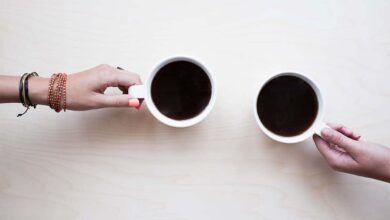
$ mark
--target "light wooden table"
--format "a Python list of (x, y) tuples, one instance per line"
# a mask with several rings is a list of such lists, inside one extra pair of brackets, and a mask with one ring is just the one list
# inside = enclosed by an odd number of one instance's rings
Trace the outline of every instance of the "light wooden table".
[(252, 114), (253, 97), (260, 83), (271, 74), (286, 71), (302, 72), (317, 81), (324, 92), (326, 104), (326, 121), (342, 122), (362, 134), (368, 140), (390, 145), (390, 87), (390, 1), (309, 1), (206, 1), (76, 1), (0, 0), (0, 73), (20, 75), (25, 72), (36, 71), (45, 76), (61, 71), (72, 73), (103, 63), (120, 66), (138, 73), (145, 79), (156, 64), (168, 56), (182, 54), (202, 60), (214, 74), (218, 82), (219, 90), (216, 107), (204, 122), (188, 129), (174, 129), (161, 124), (144, 108), (139, 111), (131, 109), (108, 109), (86, 112), (69, 112), (58, 114), (46, 107), (41, 106), (19, 119), (15, 115), (23, 110), (20, 104), (0, 105), (0, 219), (129, 219), (188, 220), (311, 219), (390, 219), (390, 184), (336, 172), (330, 169), (315, 147), (311, 139), (299, 144), (287, 145), (272, 142), (258, 129)]

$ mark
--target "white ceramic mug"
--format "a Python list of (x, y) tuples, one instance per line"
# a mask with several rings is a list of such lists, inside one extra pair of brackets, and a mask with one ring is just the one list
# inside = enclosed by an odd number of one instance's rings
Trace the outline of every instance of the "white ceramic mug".
[[(314, 134), (320, 135), (321, 129), (328, 126), (323, 122), (324, 108), (324, 103), (321, 91), (315, 82), (302, 74), (289, 72), (284, 72), (286, 73), (282, 73), (274, 75), (265, 81), (260, 87), (255, 97), (254, 106), (254, 113), (256, 121), (261, 130), (269, 137), (274, 140), (279, 142), (286, 143), (295, 143), (303, 141), (310, 137)], [(314, 121), (310, 127), (302, 133), (298, 135), (294, 136), (282, 136), (274, 133), (266, 128), (261, 121), (258, 115), (257, 110), (257, 105), (258, 97), (260, 93), (263, 88), (269, 81), (273, 79), (282, 76), (286, 76), (284, 75), (288, 75), (300, 78), (309, 84), (314, 91), (316, 95), (318, 103), (318, 108), (317, 115)]]
[[(134, 85), (129, 88), (128, 93), (131, 98), (135, 98), (144, 99), (149, 110), (156, 119), (165, 124), (174, 127), (186, 127), (194, 125), (206, 118), (211, 111), (214, 106), (216, 98), (216, 85), (212, 75), (204, 65), (199, 61), (192, 58), (181, 56), (176, 56), (164, 60), (156, 66), (147, 79), (145, 84), (141, 85)], [(186, 61), (194, 64), (201, 68), (205, 72), (209, 78), (211, 85), (211, 96), (208, 104), (201, 113), (194, 117), (189, 119), (183, 120), (176, 120), (168, 117), (161, 113), (155, 105), (152, 98), (151, 93), (151, 86), (154, 79), (159, 70), (168, 64), (177, 61)]]

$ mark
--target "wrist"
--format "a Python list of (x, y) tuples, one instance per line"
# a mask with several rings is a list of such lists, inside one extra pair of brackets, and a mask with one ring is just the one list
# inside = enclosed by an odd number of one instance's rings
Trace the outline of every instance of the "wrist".
[(390, 184), (390, 149), (388, 149), (387, 152), (387, 159), (385, 169), (385, 173), (384, 178), (385, 176), (385, 181), (389, 182)]
[(382, 153), (383, 156), (382, 157), (380, 163), (379, 162), (373, 172), (375, 174), (374, 178), (390, 183), (390, 148), (384, 147), (386, 146), (380, 146), (385, 149), (384, 150)]
[(39, 77), (31, 77), (28, 82), (29, 83), (28, 87), (29, 91), (29, 97), (32, 103), (32, 104), (47, 105), (48, 88), (49, 82), (49, 78)]

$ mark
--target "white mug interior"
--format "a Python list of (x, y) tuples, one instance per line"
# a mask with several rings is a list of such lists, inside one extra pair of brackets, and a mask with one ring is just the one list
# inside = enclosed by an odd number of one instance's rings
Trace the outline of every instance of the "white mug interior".
[[(290, 72), (284, 72), (286, 73), (281, 73), (274, 75), (266, 80), (260, 87), (255, 97), (254, 103), (254, 107), (253, 111), (257, 123), (260, 128), (267, 136), (276, 141), (284, 143), (295, 143), (303, 141), (310, 137), (315, 133), (319, 134), (321, 129), (326, 126), (323, 122), (324, 108), (324, 103), (321, 91), (315, 82), (306, 76), (298, 73)], [(273, 79), (282, 76), (286, 75), (293, 76), (300, 78), (306, 82), (311, 86), (315, 93), (317, 98), (318, 104), (318, 109), (316, 117), (314, 121), (310, 127), (302, 133), (298, 135), (294, 136), (282, 136), (274, 133), (266, 128), (261, 121), (258, 115), (257, 110), (257, 105), (258, 97), (260, 93), (263, 88), (269, 81)]]
[[(216, 98), (216, 84), (214, 79), (212, 75), (208, 69), (199, 61), (192, 58), (187, 57), (183, 56), (176, 56), (164, 60), (155, 67), (149, 76), (145, 84), (143, 85), (137, 85), (129, 87), (129, 95), (133, 98), (143, 98), (149, 110), (156, 119), (165, 124), (174, 127), (188, 127), (196, 124), (200, 122), (207, 117), (208, 114), (210, 113), (214, 106)], [(208, 104), (202, 112), (196, 116), (192, 118), (183, 120), (176, 120), (168, 117), (161, 113), (155, 105), (152, 99), (151, 94), (151, 86), (154, 78), (161, 68), (168, 64), (177, 61), (186, 61), (194, 64), (200, 67), (208, 76), (210, 80), (212, 90), (210, 100)]]

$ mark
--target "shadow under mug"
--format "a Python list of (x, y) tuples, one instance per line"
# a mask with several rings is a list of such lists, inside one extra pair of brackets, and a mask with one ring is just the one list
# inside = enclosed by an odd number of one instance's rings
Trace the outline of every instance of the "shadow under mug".
[[(279, 142), (292, 144), (293, 143), (297, 143), (306, 140), (314, 134), (320, 135), (322, 128), (329, 127), (323, 122), (324, 112), (324, 103), (321, 91), (315, 82), (306, 76), (298, 73), (288, 72), (284, 72), (286, 73), (281, 73), (274, 75), (266, 80), (260, 87), (255, 97), (253, 110), (256, 121), (261, 130), (269, 137), (274, 140)], [(257, 112), (257, 104), (260, 93), (266, 84), (272, 80), (281, 76), (293, 76), (299, 78), (308, 83), (315, 93), (317, 99), (318, 109), (317, 114), (311, 126), (307, 128), (304, 132), (294, 136), (284, 136), (276, 134), (265, 127), (261, 121)]]
[[(212, 75), (204, 65), (199, 61), (192, 58), (181, 56), (176, 56), (164, 60), (157, 65), (151, 73), (148, 78), (145, 84), (141, 85), (134, 85), (129, 88), (128, 93), (131, 98), (135, 98), (144, 99), (145, 102), (149, 110), (156, 119), (165, 124), (174, 127), (188, 127), (196, 124), (200, 122), (208, 116), (214, 106), (216, 98), (216, 85)], [(169, 64), (178, 61), (183, 61), (192, 63), (201, 68), (207, 75), (210, 81), (211, 85), (211, 96), (209, 101), (206, 107), (197, 115), (191, 118), (183, 120), (176, 120), (166, 116), (158, 109), (153, 101), (151, 92), (152, 86), (153, 81), (157, 73), (164, 67)]]

